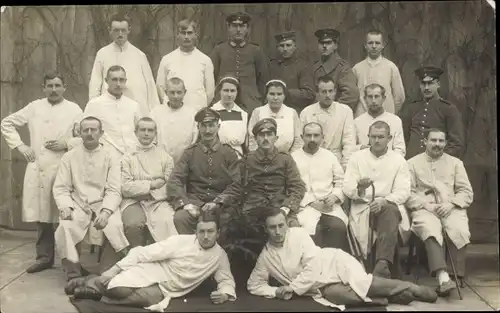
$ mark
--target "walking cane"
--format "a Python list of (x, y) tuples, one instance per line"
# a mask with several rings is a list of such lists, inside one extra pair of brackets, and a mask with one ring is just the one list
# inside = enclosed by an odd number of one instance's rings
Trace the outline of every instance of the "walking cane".
[[(453, 274), (455, 278), (455, 281), (456, 287), (461, 301), (463, 299), (460, 288), (459, 279), (459, 278), (457, 274), (453, 258), (449, 249), (449, 241), (446, 235), (445, 228), (441, 219), (440, 218), (442, 229), (442, 234), (446, 253), (450, 261), (451, 266)], [(437, 203), (439, 203), (439, 200), (435, 192), (433, 191), (434, 196), (436, 204)]]
[(365, 262), (362, 251), (361, 246), (355, 235), (354, 231), (349, 221), (349, 217), (350, 215), (348, 211), (341, 206), (344, 212), (348, 217), (347, 230), (347, 239), (351, 253), (361, 264), (366, 271), (365, 264)]
[[(366, 261), (368, 264), (370, 269), (370, 273), (374, 269), (376, 260), (376, 255), (371, 251), (373, 247), (374, 243), (374, 229), (375, 227), (373, 219), (371, 217), (371, 213), (369, 216), (369, 225), (368, 244), (367, 255), (367, 259)], [(371, 187), (372, 191), (372, 194), (371, 203), (374, 201), (375, 197), (375, 188), (373, 183), (372, 181)], [(370, 258), (368, 258), (369, 254)]]

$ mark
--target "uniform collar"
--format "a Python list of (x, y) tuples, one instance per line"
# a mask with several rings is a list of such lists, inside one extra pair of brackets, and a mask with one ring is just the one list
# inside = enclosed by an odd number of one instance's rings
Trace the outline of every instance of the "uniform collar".
[(290, 58), (284, 58), (281, 56), (278, 57), (277, 60), (279, 64), (284, 64), (282, 63), (290, 64), (295, 62), (298, 58), (298, 50), (296, 50), (292, 55)]
[(217, 139), (215, 143), (214, 143), (212, 147), (208, 147), (205, 145), (204, 145), (200, 140), (199, 145), (204, 153), (214, 152), (218, 150), (220, 148), (221, 144), (218, 138)]
[(444, 155), (444, 153), (440, 156), (437, 158), (433, 158), (428, 155), (426, 151), (424, 153), (427, 161), (433, 163), (431, 162), (436, 162), (442, 159)]
[(246, 41), (243, 41), (239, 44), (238, 44), (235, 42), (231, 40), (229, 40), (229, 45), (233, 47), (237, 47), (241, 48), (245, 46), (246, 45)]
[(339, 57), (338, 52), (335, 52), (323, 63), (321, 60), (316, 63), (315, 70), (316, 70), (321, 67), (323, 67), (326, 73), (330, 73), (331, 72), (337, 67), (341, 60), (340, 55)]
[(259, 148), (256, 149), (255, 154), (258, 160), (263, 161), (271, 161), (275, 158), (278, 153), (278, 149), (276, 147), (272, 147), (274, 148), (267, 154), (265, 153), (263, 149)]

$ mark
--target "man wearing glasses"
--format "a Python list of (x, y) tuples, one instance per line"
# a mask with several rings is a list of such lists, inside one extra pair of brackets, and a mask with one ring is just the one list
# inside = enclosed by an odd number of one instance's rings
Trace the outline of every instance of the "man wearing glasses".
[(140, 104), (142, 115), (147, 115), (153, 107), (159, 104), (158, 94), (152, 72), (146, 55), (140, 50), (128, 41), (128, 36), (130, 32), (130, 22), (128, 18), (122, 15), (114, 15), (110, 21), (110, 32), (113, 42), (98, 51), (94, 63), (89, 84), (89, 100), (99, 96), (107, 90), (105, 79), (108, 68), (114, 65), (119, 65), (123, 67), (128, 75), (126, 87), (124, 91), (124, 95), (134, 100)]

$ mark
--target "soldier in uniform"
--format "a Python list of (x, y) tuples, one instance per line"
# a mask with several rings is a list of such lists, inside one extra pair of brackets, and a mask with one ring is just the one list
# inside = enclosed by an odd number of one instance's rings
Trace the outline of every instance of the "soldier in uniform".
[(174, 218), (174, 224), (179, 234), (194, 234), (200, 210), (220, 209), (226, 188), (231, 185), (240, 181), (240, 172), (237, 152), (229, 145), (221, 144), (218, 136), (220, 116), (218, 112), (210, 108), (202, 108), (195, 116), (195, 120), (198, 124), (199, 134), (199, 141), (187, 148), (180, 159), (176, 164), (167, 184), (167, 193), (170, 201), (175, 211)]
[(447, 137), (447, 145), (444, 152), (450, 155), (461, 159), (464, 148), (464, 132), (462, 120), (462, 116), (455, 105), (441, 98), (438, 91), (440, 86), (439, 77), (444, 73), (442, 69), (430, 66), (417, 68), (414, 73), (420, 78), (420, 88), (423, 99), (405, 105), (400, 112), (407, 151), (406, 158), (409, 159), (425, 151), (424, 135), (426, 131), (432, 128), (436, 128), (445, 130)]
[(321, 55), (321, 59), (314, 64), (313, 68), (315, 82), (320, 77), (327, 75), (332, 77), (336, 85), (338, 86), (335, 101), (348, 105), (353, 111), (353, 113), (356, 112), (359, 100), (359, 91), (357, 85), (357, 80), (348, 62), (339, 56), (337, 51), (338, 45), (338, 39), (340, 34), (337, 30), (331, 29), (320, 29), (315, 32), (315, 35), (318, 39), (318, 44)]
[[(261, 48), (256, 44), (247, 42), (247, 35), (249, 31), (249, 25), (251, 18), (248, 14), (241, 12), (230, 14), (226, 19), (229, 40), (218, 44), (211, 53), (211, 57), (214, 67), (214, 75), (217, 82), (229, 73), (235, 74), (240, 83), (241, 91), (240, 97), (241, 103), (241, 107), (250, 115), (253, 109), (263, 104), (263, 95), (265, 87), (265, 83), (268, 81), (269, 69), (268, 59)], [(218, 94), (214, 99), (214, 103), (220, 100)]]
[(299, 114), (304, 107), (311, 104), (315, 101), (315, 97), (313, 76), (310, 71), (310, 67), (306, 59), (301, 57), (296, 46), (296, 36), (294, 31), (289, 31), (275, 35), (279, 56), (270, 61), (270, 72), (274, 79), (279, 79), (285, 82), (288, 88), (288, 94), (285, 100), (288, 106), (293, 107)]

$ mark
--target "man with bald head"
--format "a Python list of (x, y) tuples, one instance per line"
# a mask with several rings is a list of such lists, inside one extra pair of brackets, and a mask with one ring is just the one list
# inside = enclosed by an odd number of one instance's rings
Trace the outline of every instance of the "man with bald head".
[[(300, 204), (301, 208), (298, 217), (301, 226), (305, 227), (313, 237), (316, 244), (321, 247), (338, 248), (348, 252), (347, 237), (347, 229), (348, 217), (341, 208), (344, 198), (342, 191), (342, 187), (344, 176), (343, 170), (339, 162), (333, 153), (321, 146), (324, 137), (321, 125), (315, 122), (304, 125), (303, 129), (302, 138), (304, 142), (304, 148), (291, 153), (296, 163), (302, 179), (306, 185), (306, 192)], [(321, 164), (320, 168), (317, 164)]]
[[(364, 256), (375, 254), (376, 263), (373, 271), (373, 275), (386, 278), (390, 278), (399, 264), (397, 263), (398, 227), (406, 236), (409, 229), (409, 220), (404, 204), (410, 195), (411, 191), (411, 181), (408, 166), (403, 156), (387, 147), (388, 143), (392, 138), (389, 125), (382, 121), (376, 121), (370, 127), (369, 132), (370, 148), (361, 150), (353, 154), (347, 166), (344, 178), (343, 191), (346, 196), (351, 199), (350, 222), (363, 251)], [(368, 232), (371, 227), (375, 232), (375, 250), (371, 244)]]
[(185, 104), (186, 87), (183, 80), (178, 77), (172, 77), (167, 80), (164, 92), (167, 98), (163, 105), (157, 106), (151, 111), (150, 116), (155, 120), (158, 129), (157, 136), (157, 142), (159, 146), (164, 146), (169, 155), (173, 158), (174, 162), (178, 161), (186, 148), (195, 143), (198, 134), (198, 130), (194, 118), (196, 111), (193, 107)]

